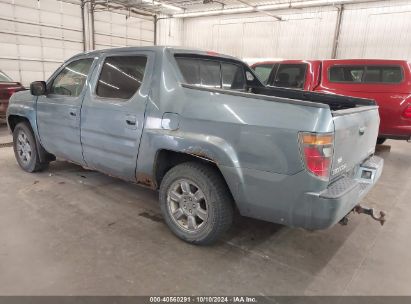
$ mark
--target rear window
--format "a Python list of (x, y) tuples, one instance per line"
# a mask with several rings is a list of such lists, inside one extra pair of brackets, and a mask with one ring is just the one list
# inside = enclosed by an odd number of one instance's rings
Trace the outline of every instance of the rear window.
[(401, 66), (365, 66), (357, 65), (355, 66), (334, 66), (329, 69), (329, 82), (363, 83), (400, 83), (403, 79), (403, 75)]
[(263, 65), (259, 65), (254, 67), (255, 72), (261, 81), (265, 84), (267, 84), (271, 71), (274, 65), (272, 64), (267, 64)]
[(176, 57), (177, 63), (186, 83), (189, 84), (211, 88), (221, 88), (235, 90), (242, 90), (246, 88), (246, 82), (244, 69), (241, 65), (233, 63), (220, 61), (209, 59), (196, 58), (180, 57)]
[(378, 83), (378, 82), (385, 83), (398, 83), (402, 81), (402, 72), (401, 67), (376, 67), (372, 66), (372, 67), (368, 66), (365, 73), (364, 78), (364, 82), (373, 83), (371, 82)]
[(304, 83), (307, 66), (307, 64), (280, 64), (273, 82), (271, 85), (279, 87), (284, 87), (301, 89), (304, 87)]

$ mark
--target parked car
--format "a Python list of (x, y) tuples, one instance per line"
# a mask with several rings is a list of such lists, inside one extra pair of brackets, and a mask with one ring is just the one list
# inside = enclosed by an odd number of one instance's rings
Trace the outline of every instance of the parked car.
[(14, 82), (9, 76), (7, 76), (4, 72), (0, 71), (0, 121), (4, 119), (5, 119), (6, 115), (7, 107), (8, 107), (9, 99), (13, 93), (26, 89), (18, 82)]
[(410, 65), (407, 61), (399, 60), (384, 60), (356, 59), (354, 60), (287, 60), (276, 62), (263, 62), (257, 63), (252, 66), (262, 81), (271, 86), (284, 87), (310, 91), (323, 92), (372, 99), (376, 101), (379, 106), (379, 110), (381, 121), (379, 132), (378, 143), (383, 143), (387, 138), (394, 139), (411, 140), (411, 70)]
[(145, 47), (95, 51), (74, 56), (63, 64), (47, 81), (32, 82), (30, 92), (20, 92), (13, 95), (8, 111), (8, 124), (13, 134), (15, 156), (20, 167), (29, 173), (44, 169), (56, 156), (105, 173), (158, 190), (161, 209), (166, 223), (177, 236), (188, 242), (199, 244), (213, 243), (232, 224), (233, 212), (236, 207), (242, 215), (286, 225), (311, 229), (322, 229), (330, 227), (345, 217), (374, 185), (382, 172), (383, 159), (373, 156), (380, 118), (374, 101), (327, 94), (309, 93), (302, 95), (300, 91), (290, 90), (282, 97), (284, 91), (265, 87), (246, 64), (233, 57), (206, 52), (162, 47)]

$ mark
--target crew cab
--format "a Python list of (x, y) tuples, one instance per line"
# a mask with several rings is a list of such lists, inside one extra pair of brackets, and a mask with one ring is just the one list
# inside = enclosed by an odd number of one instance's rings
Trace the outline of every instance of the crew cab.
[(401, 60), (348, 59), (339, 60), (287, 60), (256, 63), (252, 66), (262, 81), (271, 86), (283, 87), (351, 96), (372, 99), (376, 101), (379, 106), (379, 110), (381, 121), (380, 125), (378, 143), (383, 143), (387, 138), (394, 139), (411, 140), (411, 70), (410, 65), (407, 61)]
[(6, 117), (7, 108), (8, 108), (9, 99), (13, 93), (26, 89), (18, 82), (13, 81), (10, 77), (0, 70), (0, 120), (4, 120)]
[(207, 52), (164, 47), (134, 47), (89, 52), (71, 57), (46, 81), (32, 82), (30, 91), (16, 93), (11, 98), (7, 118), (9, 127), (13, 134), (15, 157), (21, 168), (28, 172), (44, 170), (50, 162), (58, 157), (159, 191), (160, 206), (166, 223), (177, 236), (186, 241), (197, 244), (211, 244), (230, 227), (235, 209), (245, 216), (306, 229), (325, 229), (337, 223), (355, 208), (363, 197), (376, 183), (382, 171), (383, 160), (374, 154), (379, 122), (378, 108), (372, 100), (317, 93), (302, 94), (297, 90), (288, 90), (265, 87), (246, 64), (233, 57)]

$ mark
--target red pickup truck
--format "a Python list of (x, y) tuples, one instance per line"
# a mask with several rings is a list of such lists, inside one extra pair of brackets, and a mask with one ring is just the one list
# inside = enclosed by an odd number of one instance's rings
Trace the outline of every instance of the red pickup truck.
[(344, 60), (289, 60), (254, 63), (252, 67), (265, 84), (272, 86), (331, 93), (349, 96), (366, 98), (375, 100), (379, 106), (379, 111), (381, 120), (378, 139), (377, 143), (382, 144), (387, 138), (394, 139), (402, 139), (411, 141), (411, 67), (409, 62), (402, 60), (351, 59)]
[(6, 116), (6, 112), (8, 107), (9, 99), (13, 93), (26, 89), (18, 82), (14, 82), (9, 76), (7, 76), (4, 72), (0, 71), (0, 123)]

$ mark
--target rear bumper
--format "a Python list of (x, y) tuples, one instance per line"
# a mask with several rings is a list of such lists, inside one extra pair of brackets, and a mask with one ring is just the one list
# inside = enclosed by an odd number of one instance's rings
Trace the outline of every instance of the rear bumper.
[[(355, 207), (377, 182), (382, 172), (384, 162), (382, 158), (374, 156), (357, 166), (353, 175), (341, 178), (331, 184), (312, 177), (304, 170), (294, 175), (289, 176), (254, 170), (224, 167), (220, 168), (236, 201), (240, 213), (245, 216), (294, 227), (299, 227), (311, 230), (326, 229), (337, 223)], [(369, 171), (370, 178), (361, 177), (364, 171)], [(324, 191), (316, 192), (310, 191), (310, 189), (325, 189)]]
[(327, 228), (332, 226), (337, 223), (354, 208), (376, 183), (381, 175), (384, 161), (381, 157), (373, 156), (364, 163), (360, 165), (355, 176), (351, 177), (344, 177), (334, 182), (324, 191), (320, 193), (307, 193), (307, 199), (312, 201), (312, 215), (310, 220), (305, 228), (314, 230)]

